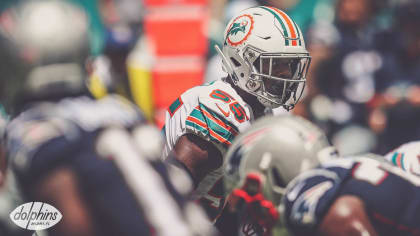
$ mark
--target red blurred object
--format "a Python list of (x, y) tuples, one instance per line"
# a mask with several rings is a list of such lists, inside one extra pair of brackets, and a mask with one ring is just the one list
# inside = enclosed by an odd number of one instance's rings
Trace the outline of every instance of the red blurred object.
[(185, 91), (192, 87), (202, 84), (204, 80), (205, 66), (208, 45), (207, 32), (207, 26), (209, 18), (208, 9), (208, 0), (146, 0), (145, 4), (147, 11), (144, 20), (144, 29), (153, 52), (155, 59), (155, 63), (152, 69), (152, 76), (153, 98), (155, 110), (155, 121), (159, 127), (163, 126), (165, 113), (163, 111), (167, 109), (171, 103)]
[(205, 70), (204, 64), (197, 61), (185, 62), (177, 62), (178, 58), (173, 58), (171, 61), (161, 62), (161, 65), (157, 65), (154, 69), (152, 73), (153, 81), (154, 101), (157, 108), (167, 108), (180, 94), (193, 87), (202, 84)]
[(179, 9), (179, 14), (171, 15), (159, 13), (154, 14), (154, 13), (145, 19), (145, 30), (149, 38), (153, 43), (155, 47), (155, 52), (157, 56), (193, 55), (204, 55), (207, 51), (206, 24), (207, 19), (198, 13), (185, 12)]

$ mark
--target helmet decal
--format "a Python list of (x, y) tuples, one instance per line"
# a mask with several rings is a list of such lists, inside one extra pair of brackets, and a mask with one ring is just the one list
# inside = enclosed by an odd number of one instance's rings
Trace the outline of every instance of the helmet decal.
[(236, 46), (242, 44), (248, 38), (251, 33), (253, 29), (254, 21), (253, 17), (250, 15), (246, 14), (244, 15), (238, 16), (232, 23), (229, 27), (226, 38), (227, 42), (232, 46)]
[[(303, 45), (302, 44), (299, 30), (295, 22), (288, 17), (284, 12), (276, 8), (272, 7), (265, 7), (263, 6), (259, 8), (261, 8), (270, 12), (277, 20), (280, 24), (283, 31), (283, 34), (285, 38), (285, 44), (286, 46), (290, 46), (289, 40), (293, 41), (292, 42), (292, 46), (297, 46), (297, 41), (299, 42), (299, 46)], [(289, 35), (290, 32), (290, 37)]]

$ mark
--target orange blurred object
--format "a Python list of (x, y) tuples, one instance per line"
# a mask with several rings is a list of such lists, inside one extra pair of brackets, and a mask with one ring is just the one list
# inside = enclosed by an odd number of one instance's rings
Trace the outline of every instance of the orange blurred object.
[[(205, 34), (206, 20), (202, 15), (200, 16), (199, 12), (195, 13), (189, 13), (182, 10), (176, 10), (180, 12), (172, 17), (167, 15), (163, 17), (162, 13), (156, 13), (156, 15), (147, 17), (145, 21), (145, 30), (147, 33), (150, 40), (154, 43), (156, 55), (172, 56), (189, 55), (202, 55), (206, 53), (207, 49), (207, 39)], [(178, 14), (182, 16), (181, 18)]]
[(153, 97), (155, 108), (155, 115), (154, 120), (157, 126), (161, 128), (163, 127), (165, 120), (165, 112), (171, 103), (185, 91), (195, 86), (202, 84), (205, 72), (204, 62), (200, 63), (197, 59), (187, 62), (183, 61), (179, 62), (177, 58), (173, 58), (160, 63), (159, 62), (152, 72), (154, 97)]
[(154, 98), (155, 106), (158, 108), (166, 108), (181, 94), (188, 89), (203, 83), (204, 71), (205, 69), (204, 62), (200, 62), (199, 58), (194, 58), (190, 61), (187, 60), (183, 61), (178, 58), (173, 58), (159, 63), (157, 64), (152, 73), (153, 81)]
[(164, 112), (177, 97), (189, 88), (202, 84), (204, 80), (205, 66), (208, 45), (207, 30), (207, 26), (209, 18), (208, 5), (208, 0), (146, 0), (145, 5), (147, 9), (147, 13), (144, 19), (144, 29), (154, 57), (155, 61), (151, 69), (151, 81), (153, 92), (153, 101), (155, 110), (154, 119), (159, 127), (163, 126), (165, 113)]

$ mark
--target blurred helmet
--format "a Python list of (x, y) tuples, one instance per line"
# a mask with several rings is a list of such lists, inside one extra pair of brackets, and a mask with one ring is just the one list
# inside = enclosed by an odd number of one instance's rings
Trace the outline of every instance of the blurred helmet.
[(265, 117), (257, 121), (250, 129), (238, 136), (229, 150), (226, 157), (225, 170), (225, 186), (228, 193), (235, 189), (245, 185), (251, 175), (254, 180), (256, 175), (259, 177), (260, 189), (254, 191), (261, 191), (266, 199), (272, 202), (275, 206), (279, 206), (281, 198), (285, 191), (287, 184), (300, 173), (316, 166), (320, 163), (336, 157), (337, 153), (336, 149), (330, 145), (324, 133), (317, 127), (308, 121), (300, 117), (290, 115), (276, 116)]
[(16, 4), (4, 12), (0, 18), (0, 52), (2, 56), (0, 60), (0, 84), (2, 99), (5, 105), (13, 105), (28, 98), (32, 100), (55, 97), (60, 97), (71, 94), (77, 94), (85, 90), (85, 63), (89, 54), (88, 25), (87, 17), (81, 9), (72, 4), (63, 1), (41, 0), (39, 1), (26, 1), (20, 4)]
[(234, 84), (243, 90), (257, 97), (260, 102), (265, 106), (270, 108), (274, 108), (282, 106), (288, 110), (292, 109), (302, 95), (306, 80), (306, 75), (311, 59), (307, 50), (306, 51), (303, 35), (297, 24), (285, 13), (277, 8), (261, 6), (247, 9), (242, 11), (236, 16), (232, 18), (224, 32), (224, 39), (223, 50), (217, 49), (223, 60), (224, 69), (229, 74)]

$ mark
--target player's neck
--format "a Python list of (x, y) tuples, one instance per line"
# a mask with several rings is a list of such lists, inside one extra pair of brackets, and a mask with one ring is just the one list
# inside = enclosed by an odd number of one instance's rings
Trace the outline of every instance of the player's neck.
[(260, 103), (256, 97), (238, 88), (237, 90), (240, 90), (240, 92), (238, 92), (239, 96), (252, 108), (253, 114), (255, 119), (262, 117), (265, 113), (265, 107)]

